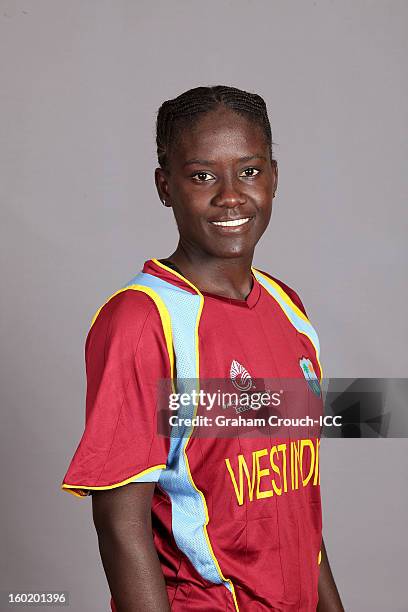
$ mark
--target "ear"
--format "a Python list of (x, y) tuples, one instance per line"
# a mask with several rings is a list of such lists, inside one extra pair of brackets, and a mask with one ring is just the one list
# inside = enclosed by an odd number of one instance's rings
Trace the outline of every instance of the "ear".
[(171, 207), (170, 197), (169, 194), (168, 175), (167, 171), (160, 167), (155, 169), (155, 182), (157, 191), (160, 199), (163, 204), (168, 207)]
[(278, 165), (276, 160), (272, 160), (272, 166), (274, 177), (273, 196), (274, 197), (277, 190), (278, 182)]

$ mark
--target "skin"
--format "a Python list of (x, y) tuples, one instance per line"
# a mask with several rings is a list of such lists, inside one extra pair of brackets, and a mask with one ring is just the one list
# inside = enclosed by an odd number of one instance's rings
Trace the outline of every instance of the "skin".
[[(156, 168), (155, 175), (156, 186), (160, 199), (173, 211), (180, 235), (176, 250), (168, 257), (199, 290), (233, 298), (246, 299), (252, 287), (251, 267), (255, 247), (268, 226), (272, 211), (272, 202), (277, 188), (278, 172), (276, 161), (271, 160), (269, 148), (261, 128), (227, 108), (221, 107), (207, 113), (192, 127), (181, 130), (168, 155), (168, 168)], [(151, 503), (155, 483), (131, 483), (111, 490), (94, 492), (92, 497), (94, 522), (97, 531), (101, 557), (112, 595), (118, 612), (166, 612), (170, 609), (161, 568), (154, 545), (151, 527)], [(317, 612), (344, 612), (328, 561), (323, 541), (319, 581), (319, 601)], [(251, 219), (247, 224), (233, 230), (216, 227), (210, 221), (243, 218)]]
[(319, 600), (317, 608), (317, 612), (344, 612), (344, 610), (339, 593), (337, 589), (329, 563), (324, 541), (322, 540), (320, 572), (319, 577), (318, 588)]
[[(229, 297), (244, 299), (250, 291), (252, 283), (251, 268), (255, 246), (268, 226), (272, 210), (272, 202), (277, 185), (278, 171), (276, 161), (271, 162), (269, 149), (262, 128), (228, 109), (222, 107), (214, 111), (206, 113), (192, 129), (182, 131), (176, 146), (169, 151), (169, 169), (156, 168), (155, 179), (160, 199), (173, 210), (180, 236), (177, 248), (169, 257), (179, 268), (187, 278), (201, 290)], [(211, 220), (243, 218), (251, 216), (251, 221), (235, 231), (226, 231), (210, 224)], [(188, 163), (192, 160), (203, 160), (207, 163)]]
[(111, 593), (114, 600), (117, 612), (169, 612), (170, 608), (164, 578), (153, 540), (151, 521), (151, 503), (156, 483), (130, 483), (127, 485), (108, 490), (94, 491), (92, 495), (93, 519), (97, 533), (100, 555)]

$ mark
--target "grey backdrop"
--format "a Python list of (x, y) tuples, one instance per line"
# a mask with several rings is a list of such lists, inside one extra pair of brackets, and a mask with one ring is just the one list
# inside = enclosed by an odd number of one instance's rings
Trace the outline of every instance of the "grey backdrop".
[[(155, 167), (154, 116), (161, 101), (199, 84), (229, 84), (262, 93), (268, 104), (279, 167), (279, 185), (270, 229), (258, 247), (255, 262), (297, 289), (319, 334), (325, 376), (407, 376), (406, 272), (407, 196), (407, 1), (346, 0), (219, 1), (145, 0), (2, 0), (0, 4), (1, 120), (0, 168), (2, 277), (1, 370), (2, 546), (1, 589), (67, 589), (75, 612), (109, 610), (109, 596), (92, 522), (90, 499), (78, 499), (58, 489), (83, 430), (85, 385), (83, 346), (92, 315), (106, 297), (132, 277), (149, 257), (166, 257), (175, 246), (176, 232), (170, 211), (159, 205), (152, 175)], [(406, 440), (322, 441), (322, 486), (325, 538), (331, 564), (348, 612), (408, 611), (406, 584), (407, 445)]]

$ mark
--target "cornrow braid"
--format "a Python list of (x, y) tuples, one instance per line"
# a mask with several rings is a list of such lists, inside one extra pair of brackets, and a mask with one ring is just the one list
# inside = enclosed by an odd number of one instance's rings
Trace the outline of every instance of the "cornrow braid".
[(162, 168), (167, 169), (170, 147), (175, 141), (182, 128), (193, 125), (200, 118), (201, 114), (214, 110), (219, 106), (223, 105), (244, 116), (249, 120), (263, 129), (270, 152), (272, 161), (272, 138), (271, 129), (265, 102), (260, 95), (252, 93), (233, 87), (219, 85), (210, 87), (197, 87), (186, 91), (175, 98), (164, 102), (160, 107), (157, 114), (156, 132), (157, 155), (159, 164)]

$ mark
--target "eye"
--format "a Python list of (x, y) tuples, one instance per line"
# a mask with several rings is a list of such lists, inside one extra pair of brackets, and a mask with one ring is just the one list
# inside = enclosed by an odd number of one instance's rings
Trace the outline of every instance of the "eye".
[(203, 171), (199, 171), (201, 172), (197, 172), (191, 176), (198, 182), (207, 182), (212, 179), (214, 179), (214, 178), (210, 173)]
[(245, 178), (251, 178), (257, 175), (260, 171), (257, 169), (253, 167), (249, 167), (245, 169), (244, 169), (240, 175), (241, 176)]

